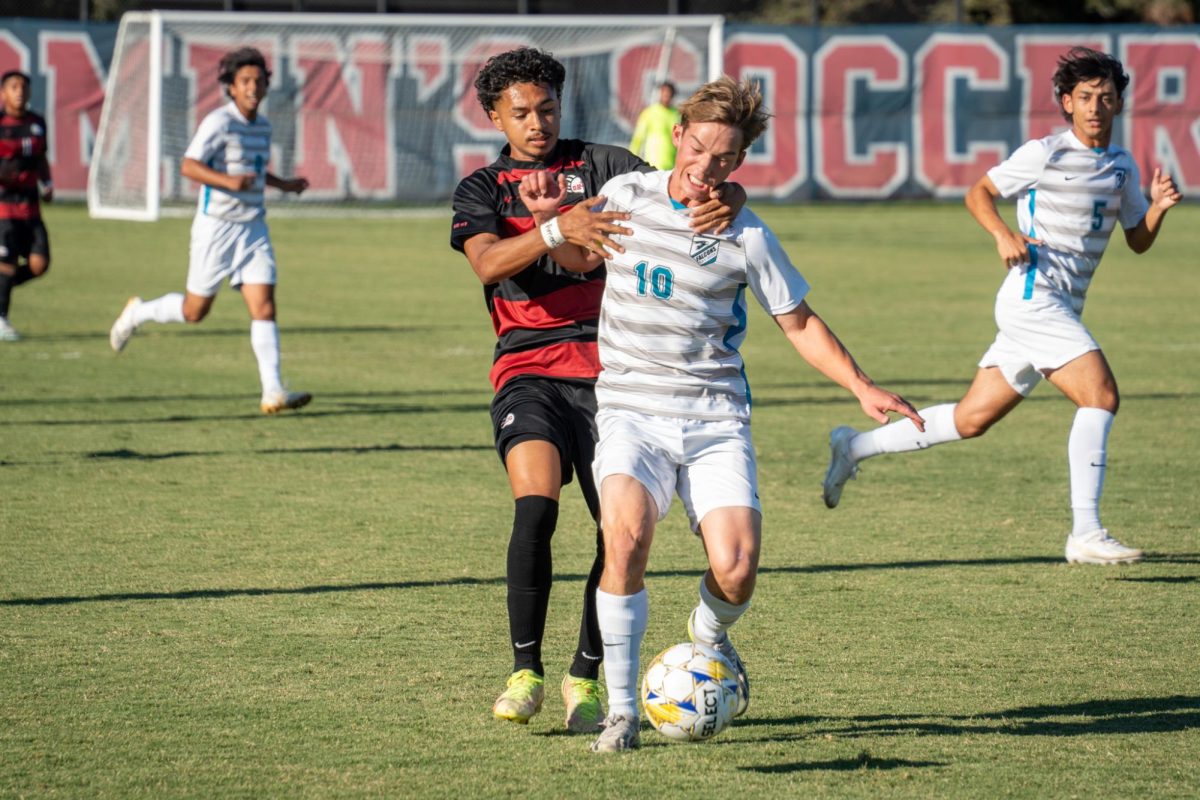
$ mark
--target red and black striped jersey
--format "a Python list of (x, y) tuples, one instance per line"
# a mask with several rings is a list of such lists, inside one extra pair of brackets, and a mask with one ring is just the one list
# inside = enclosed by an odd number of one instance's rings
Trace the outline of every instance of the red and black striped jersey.
[(40, 207), (38, 189), (39, 171), (46, 152), (47, 140), (47, 130), (45, 120), (37, 114), (29, 111), (19, 117), (10, 116), (0, 107), (0, 219), (40, 220)]
[[(583, 275), (563, 269), (546, 254), (512, 277), (484, 287), (484, 296), (498, 338), (490, 378), (497, 392), (506, 381), (522, 375), (537, 375), (570, 380), (594, 381), (600, 370), (596, 341), (604, 283), (604, 267)], [(545, 162), (523, 162), (512, 159), (507, 144), (493, 164), (475, 171), (460, 182), (454, 194), (451, 247), (462, 252), (468, 238), (489, 232), (503, 238), (519, 235), (533, 228), (533, 218), (518, 196), (521, 177), (535, 170), (565, 173), (567, 194), (560, 211), (564, 213), (581, 200), (597, 195), (601, 186), (615, 176), (634, 171), (654, 171), (650, 166), (624, 148), (588, 143), (578, 140), (559, 140), (552, 155)]]

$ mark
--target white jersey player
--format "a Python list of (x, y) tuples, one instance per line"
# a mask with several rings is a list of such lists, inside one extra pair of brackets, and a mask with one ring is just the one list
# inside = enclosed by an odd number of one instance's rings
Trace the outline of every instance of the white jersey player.
[[(982, 358), (972, 386), (957, 404), (944, 404), (921, 410), (927, 429), (922, 433), (903, 421), (861, 434), (845, 426), (831, 432), (831, 462), (824, 481), (824, 500), (831, 509), (839, 503), (845, 482), (856, 474), (860, 460), (885, 453), (910, 451), (981, 435), (1019, 404), (1044, 377), (1078, 406), (1068, 441), (1071, 501), (1074, 523), (1064, 553), (1071, 563), (1127, 563), (1142, 559), (1142, 551), (1119, 543), (1101, 524), (1098, 510), (1107, 459), (1107, 439), (1119, 402), (1116, 381), (1097, 343), (1080, 319), (1087, 290), (1112, 232), (1120, 224), (1129, 248), (1140, 254), (1153, 245), (1167, 211), (1182, 199), (1170, 177), (1156, 169), (1150, 182), (1150, 203), (1142, 195), (1137, 167), (1128, 151), (1111, 144), (1112, 129), (1129, 79), (1119, 61), (1106, 54), (1078, 46), (1061, 58), (1053, 82), (1070, 130), (1023, 144), (1009, 159), (992, 169), (970, 190), (965, 201), (971, 214), (995, 239), (999, 256), (1009, 271), (996, 298), (997, 337)], [(1017, 198), (1018, 231), (1011, 230), (996, 212), (996, 197)]]
[(308, 186), (306, 178), (281, 179), (267, 170), (270, 153), (271, 125), (258, 110), (267, 93), (270, 72), (261, 53), (250, 47), (226, 53), (220, 64), (219, 78), (231, 101), (205, 116), (184, 155), (180, 174), (202, 184), (192, 228), (186, 294), (171, 293), (150, 301), (131, 298), (110, 330), (110, 345), (120, 353), (139, 326), (152, 321), (162, 323), (199, 322), (207, 316), (223, 280), (241, 292), (251, 317), (251, 344), (258, 364), (262, 388), (261, 411), (270, 414), (303, 406), (312, 399), (309, 393), (287, 391), (280, 374), (279, 338), (274, 297), (276, 263), (265, 219), (264, 188), (269, 185), (286, 192), (302, 193)]
[[(755, 582), (761, 531), (755, 459), (749, 431), (750, 395), (738, 350), (746, 329), (746, 288), (771, 315), (806, 361), (857, 396), (866, 414), (882, 423), (888, 411), (900, 411), (920, 427), (921, 419), (906, 401), (875, 386), (805, 300), (809, 288), (771, 232), (752, 212), (742, 209), (725, 235), (704, 237), (689, 229), (687, 207), (700, 203), (743, 162), (747, 148), (766, 127), (767, 117), (758, 88), (724, 77), (706, 85), (681, 106), (681, 122), (673, 130), (678, 157), (672, 171), (615, 177), (601, 191), (615, 209), (630, 213), (629, 233), (609, 259), (599, 332), (600, 375), (597, 385), (599, 443), (593, 469), (600, 488), (605, 560), (597, 596), (609, 705), (605, 728), (591, 749), (601, 753), (638, 747), (637, 677), (641, 639), (647, 627), (648, 603), (644, 577), (653, 531), (677, 493), (702, 540), (711, 566), (700, 582), (700, 601), (688, 620), (689, 636), (724, 652), (739, 673), (739, 714), (750, 700), (745, 671), (727, 632), (748, 607)], [(567, 253), (568, 245), (553, 250), (555, 260), (571, 269), (587, 270), (601, 263), (599, 254)]]

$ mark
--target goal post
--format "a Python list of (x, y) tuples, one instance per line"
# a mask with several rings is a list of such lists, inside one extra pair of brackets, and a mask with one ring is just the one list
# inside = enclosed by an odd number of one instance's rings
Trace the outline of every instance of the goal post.
[(271, 70), (270, 92), (261, 109), (273, 125), (270, 170), (276, 174), (305, 176), (311, 188), (298, 197), (268, 189), (275, 209), (323, 215), (360, 213), (403, 206), (446, 205), (461, 177), (494, 160), (505, 141), (476, 101), (473, 80), (489, 56), (523, 45), (550, 51), (567, 69), (562, 99), (562, 137), (627, 146), (638, 113), (654, 96), (654, 85), (669, 77), (684, 95), (722, 72), (723, 20), (717, 16), (506, 16), (129, 12), (122, 17), (107, 80), (105, 101), (95, 139), (88, 183), (88, 206), (92, 217), (155, 220), (167, 209), (193, 204), (199, 187), (179, 176), (181, 157), (202, 118), (227, 100), (217, 82), (217, 64), (226, 51), (249, 45), (262, 50)]

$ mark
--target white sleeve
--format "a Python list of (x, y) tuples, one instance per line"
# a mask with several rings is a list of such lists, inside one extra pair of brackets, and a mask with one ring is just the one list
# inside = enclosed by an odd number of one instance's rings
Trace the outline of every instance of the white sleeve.
[(218, 149), (223, 131), (222, 116), (216, 113), (211, 113), (204, 118), (184, 153), (184, 157), (188, 158), (207, 164)]
[(1145, 216), (1149, 208), (1149, 204), (1140, 187), (1140, 175), (1136, 165), (1131, 159), (1129, 172), (1122, 187), (1121, 203), (1118, 214), (1118, 218), (1122, 228), (1127, 230), (1136, 227)]
[(1006, 160), (988, 171), (987, 175), (999, 191), (1002, 197), (1009, 199), (1034, 186), (1042, 175), (1048, 151), (1045, 141), (1041, 139), (1034, 139), (1027, 142), (1020, 147)]
[(743, 238), (747, 259), (747, 275), (750, 288), (761, 306), (770, 314), (774, 316), (793, 310), (801, 304), (809, 291), (808, 283), (795, 267), (772, 231), (756, 219), (756, 226), (743, 229)]

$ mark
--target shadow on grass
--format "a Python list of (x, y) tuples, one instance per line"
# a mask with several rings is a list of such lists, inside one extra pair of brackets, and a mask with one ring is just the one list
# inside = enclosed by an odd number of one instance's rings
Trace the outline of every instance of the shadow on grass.
[[(448, 452), (471, 451), (491, 451), (495, 449), (493, 445), (414, 445), (391, 444), (383, 445), (310, 447), (302, 448), (275, 448), (247, 451), (246, 454), (275, 455), (310, 454), (355, 454), (401, 452)], [(122, 448), (117, 450), (88, 452), (83, 455), (86, 459), (115, 460), (153, 461), (192, 457), (209, 457), (231, 455), (225, 451), (171, 451), (160, 453), (146, 453)]]
[(898, 736), (950, 736), (973, 735), (1046, 736), (1064, 737), (1090, 735), (1185, 732), (1200, 729), (1200, 697), (1188, 694), (1159, 697), (1089, 700), (1075, 703), (1026, 706), (1000, 711), (968, 715), (864, 715), (841, 717), (820, 717), (758, 718), (739, 721), (740, 726), (792, 727), (801, 725), (814, 727), (803, 732), (771, 734), (761, 737), (761, 741), (782, 741), (825, 736), (848, 738)]
[[(418, 581), (377, 582), (353, 584), (304, 586), (300, 587), (204, 589), (156, 592), (135, 592), (86, 595), (0, 599), (0, 606), (27, 606), (60, 605), (93, 602), (120, 602), (124, 601), (214, 599), (279, 595), (300, 595), (362, 591), (420, 589), (459, 585), (484, 586), (504, 586), (507, 580), (502, 576), (489, 578), (464, 577)], [(834, 572), (952, 567), (983, 567), (1028, 564), (1060, 564), (1061, 558), (1039, 557), (1020, 557), (965, 560), (930, 560), (872, 563), (769, 567), (760, 568), (759, 574), (814, 574)], [(650, 570), (646, 577), (701, 577), (705, 569), (687, 570)], [(556, 575), (555, 582), (582, 582), (587, 580), (587, 574), (575, 573)]]
[[(285, 336), (297, 335), (362, 334), (400, 334), (426, 332), (437, 330), (466, 329), (474, 326), (463, 324), (426, 325), (421, 326), (376, 324), (370, 325), (314, 326), (285, 326), (282, 330)], [(170, 338), (179, 337), (194, 338), (249, 337), (248, 325), (244, 327), (207, 327), (200, 324), (174, 328), (163, 327), (150, 333), (142, 333), (140, 338)], [(28, 339), (29, 343), (35, 345), (42, 342), (97, 341), (107, 342), (108, 329), (92, 331), (77, 331), (40, 335)]]
[[(34, 397), (7, 399), (3, 401), (6, 406), (25, 406), (40, 407), (58, 405), (78, 405), (91, 407), (109, 405), (127, 406), (133, 404), (181, 402), (224, 402), (235, 400), (252, 404), (258, 396), (250, 393), (240, 396), (226, 392), (217, 394), (125, 395), (102, 397), (89, 396), (71, 397)], [(352, 404), (356, 400), (402, 399), (424, 397), (459, 397), (465, 395), (485, 393), (487, 389), (469, 388), (458, 389), (337, 392), (320, 391), (319, 400)]]
[(742, 771), (769, 774), (783, 774), (800, 772), (829, 771), (889, 770), (948, 766), (945, 762), (879, 758), (872, 756), (868, 751), (863, 751), (853, 758), (833, 759), (824, 761), (794, 762), (757, 766), (738, 767)]
[[(279, 424), (285, 421), (296, 421), (305, 419), (408, 414), (469, 413), (484, 413), (490, 411), (490, 402), (448, 404), (413, 404), (359, 405), (330, 409), (321, 409), (318, 401), (318, 410), (313, 410), (311, 405), (301, 411), (273, 416), (268, 424)], [(257, 411), (238, 414), (225, 413), (198, 415), (176, 414), (136, 418), (108, 419), (16, 420), (1, 420), (0, 426), (58, 427), (63, 426), (119, 426), (169, 423), (228, 422), (256, 420), (266, 420), (265, 415)], [(247, 407), (254, 407), (249, 398), (246, 402)]]

